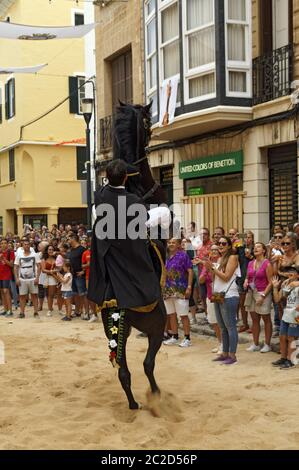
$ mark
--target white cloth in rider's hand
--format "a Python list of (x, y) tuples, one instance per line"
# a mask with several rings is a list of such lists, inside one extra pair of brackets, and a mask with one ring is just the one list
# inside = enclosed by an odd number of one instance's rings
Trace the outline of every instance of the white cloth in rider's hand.
[(166, 229), (170, 226), (171, 220), (171, 215), (170, 210), (166, 207), (161, 206), (163, 207), (157, 207), (149, 210), (148, 212), (149, 218), (146, 223), (146, 226), (151, 228), (155, 227), (159, 225), (162, 227), (160, 228)]
[(202, 244), (202, 240), (200, 236), (199, 235), (197, 236), (190, 237), (190, 240), (192, 244), (192, 246), (194, 250), (197, 250), (201, 248), (203, 243)]

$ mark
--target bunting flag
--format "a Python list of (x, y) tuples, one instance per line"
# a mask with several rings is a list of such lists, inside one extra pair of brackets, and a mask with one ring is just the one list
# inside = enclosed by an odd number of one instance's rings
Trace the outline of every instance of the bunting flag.
[(9, 22), (0, 22), (0, 38), (7, 39), (36, 40), (64, 39), (77, 38), (81, 38), (94, 29), (96, 24), (92, 23), (92, 24), (81, 25), (61, 27), (54, 27), (32, 26), (11, 23)]
[(178, 77), (176, 76), (167, 79), (163, 81), (162, 85), (161, 98), (161, 102), (159, 122), (160, 127), (170, 125), (174, 120), (175, 111), (177, 99), (178, 81)]
[(0, 74), (4, 74), (21, 73), (33, 74), (36, 73), (48, 65), (49, 64), (41, 64), (39, 65), (34, 66), (14, 67), (0, 67)]

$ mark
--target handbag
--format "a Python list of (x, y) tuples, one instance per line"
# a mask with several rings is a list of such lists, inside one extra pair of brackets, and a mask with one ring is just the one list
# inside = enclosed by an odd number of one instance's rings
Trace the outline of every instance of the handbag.
[(215, 303), (224, 304), (226, 295), (233, 283), (236, 279), (238, 277), (235, 277), (230, 284), (226, 290), (227, 291), (217, 292), (213, 292), (210, 301), (211, 303)]
[(225, 300), (225, 296), (226, 292), (213, 292), (210, 301), (212, 303), (216, 303), (223, 304)]

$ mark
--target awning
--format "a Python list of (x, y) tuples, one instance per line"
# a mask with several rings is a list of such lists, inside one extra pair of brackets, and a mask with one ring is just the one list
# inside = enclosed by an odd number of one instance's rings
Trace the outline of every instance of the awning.
[(38, 72), (39, 71), (43, 68), (47, 66), (49, 64), (41, 64), (39, 65), (34, 66), (14, 67), (0, 67), (0, 74), (4, 74), (21, 73), (33, 74)]
[(61, 27), (55, 27), (31, 26), (11, 23), (9, 22), (0, 22), (0, 38), (9, 39), (36, 40), (63, 39), (76, 38), (80, 38), (84, 36), (95, 28), (96, 23), (80, 25)]

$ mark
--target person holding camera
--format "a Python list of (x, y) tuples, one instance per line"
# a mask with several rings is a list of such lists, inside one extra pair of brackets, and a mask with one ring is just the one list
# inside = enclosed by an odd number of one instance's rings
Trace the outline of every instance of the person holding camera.
[(230, 238), (224, 236), (219, 239), (219, 249), (220, 257), (218, 261), (219, 266), (209, 260), (205, 262), (206, 269), (213, 273), (213, 291), (210, 301), (214, 303), (216, 318), (221, 330), (223, 347), (223, 353), (213, 360), (226, 365), (232, 365), (237, 363), (236, 353), (238, 342), (237, 317), (239, 302), (239, 291), (236, 281), (241, 275), (238, 256), (234, 254), (232, 242)]
[[(193, 273), (191, 260), (185, 251), (181, 248), (181, 240), (172, 238), (168, 242), (167, 248), (168, 252), (168, 258), (166, 262), (166, 273), (167, 271), (166, 284), (163, 291), (164, 303), (169, 320), (172, 333), (172, 337), (163, 342), (164, 345), (178, 345), (185, 348), (191, 346), (190, 333), (190, 323), (188, 315), (189, 309), (189, 299), (191, 295), (192, 289)], [(180, 344), (178, 334), (178, 315), (182, 322), (184, 333), (184, 339)]]

